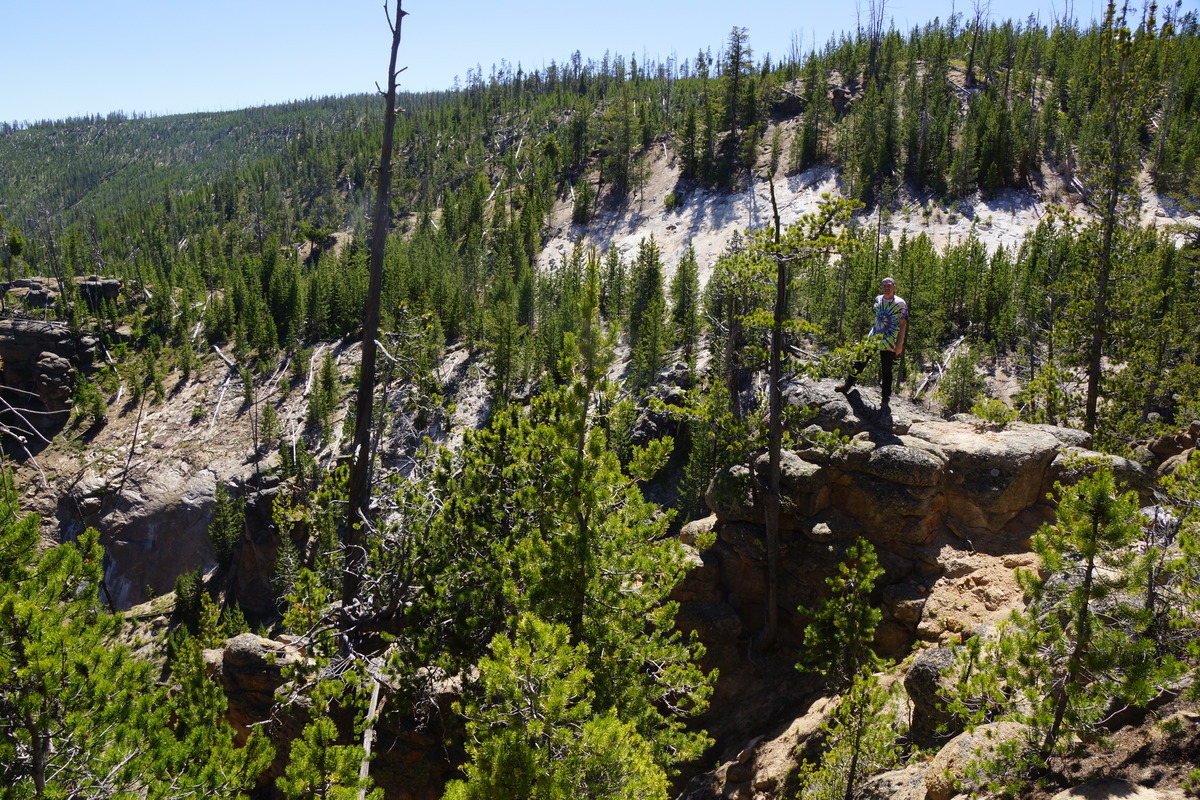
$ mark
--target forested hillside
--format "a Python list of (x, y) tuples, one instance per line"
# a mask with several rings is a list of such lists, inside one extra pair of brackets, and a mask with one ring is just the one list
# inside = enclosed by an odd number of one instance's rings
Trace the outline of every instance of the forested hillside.
[[(1160, 328), (1188, 294), (1167, 289), (1182, 278), (1175, 255), (1154, 255), (1153, 235), (1126, 226), (1127, 192), (1145, 184), (1186, 204), (1196, 195), (1200, 77), (1194, 17), (1165, 17), (1104, 52), (1101, 28), (954, 18), (905, 33), (883, 29), (831, 40), (822, 50), (778, 64), (754, 62), (748, 32), (734, 29), (723, 51), (675, 63), (641, 63), (618, 55), (585, 62), (579, 55), (543, 71), (472, 73), (461, 90), (402, 98), (393, 207), (396, 219), (383, 308), (430, 315), (448, 341), (462, 337), (488, 344), (489, 328), (519, 328), (523, 369), (554, 369), (552, 326), (553, 278), (532, 271), (547, 213), (557, 197), (572, 196), (580, 224), (640, 189), (651, 149), (666, 145), (680, 162), (680, 185), (664, 202), (682, 203), (696, 186), (736, 186), (763, 169), (779, 177), (823, 161), (839, 167), (847, 196), (891, 209), (1056, 178), (1085, 192), (1057, 199), (1087, 203), (1099, 225), (1072, 232), (1066, 220), (1045, 226), (1027, 247), (993, 256), (995, 264), (982, 265), (969, 253), (892, 252), (870, 257), (873, 273), (908, 268), (912, 297), (936, 316), (919, 327), (927, 345), (940, 343), (971, 322), (974, 342), (994, 351), (1022, 350), (1016, 331), (1037, 339), (1025, 346), (1033, 373), (1072, 364), (1038, 363), (1061, 318), (1093, 314), (1079, 288), (1098, 279), (1086, 263), (1102, 250), (1104, 272), (1123, 268), (1146, 286), (1112, 298), (1150, 312)], [(361, 305), (364, 236), (334, 259), (319, 257), (332, 232), (363, 227), (380, 140), (380, 102), (359, 96), (220, 114), (145, 119), (95, 118), (6, 129), (0, 141), (0, 210), (11, 233), (4, 259), (11, 276), (100, 274), (158, 288), (156, 304), (139, 310), (139, 330), (176, 349), (204, 312), (204, 336), (266, 355), (280, 348), (351, 331)], [(799, 313), (822, 326), (826, 344), (853, 327), (829, 322), (847, 309), (819, 279), (796, 294)], [(637, 271), (632, 259), (603, 269), (606, 319), (628, 313), (616, 273)], [(1134, 310), (1113, 309), (1103, 347), (1121, 346), (1120, 323), (1145, 331)], [(1175, 386), (1121, 404), (1170, 414)], [(860, 302), (870, 282), (850, 273), (851, 301)], [(1062, 419), (1069, 410), (1055, 400), (1036, 412)], [(1100, 427), (1134, 434), (1135, 423), (1124, 420)], [(293, 254), (308, 241), (315, 255), (301, 264)], [(478, 302), (511, 291), (512, 304)], [(1161, 308), (1142, 300), (1154, 291), (1164, 294)], [(857, 226), (865, 242), (870, 239), (868, 215)], [(1163, 263), (1154, 270), (1132, 266), (1141, 259)], [(185, 301), (167, 318), (172, 293)], [(504, 307), (511, 319), (491, 320)]]
[[(880, 277), (894, 275), (913, 312), (897, 394), (999, 428), (1016, 421), (1086, 429), (1097, 451), (1135, 460), (1200, 416), (1200, 236), (1194, 227), (1145, 224), (1145, 196), (1184, 211), (1200, 209), (1200, 24), (1178, 7), (1109, 12), (1102, 24), (995, 19), (978, 12), (897, 32), (877, 17), (858, 31), (778, 62), (755, 60), (750, 32), (735, 27), (720, 50), (662, 63), (580, 54), (528, 73), (503, 62), (442, 93), (400, 94), (382, 280), (377, 458), (369, 514), (345, 518), (355, 386), (352, 352), (361, 337), (385, 102), (372, 94), (202, 115), (78, 118), (0, 128), (0, 263), (5, 318), (49, 322), (73, 348), (60, 397), (12, 357), (0, 359), (8, 389), (0, 419), (6, 457), (34, 476), (40, 452), (79, 452), (80, 473), (64, 483), (59, 515), (81, 523), (44, 550), (5, 472), (0, 575), (0, 773), (13, 795), (335, 797), (668, 797), (716, 756), (699, 724), (718, 679), (698, 639), (677, 628), (674, 592), (695, 561), (675, 533), (701, 515), (715, 475), (781, 449), (833, 453), (850, 445), (837, 431), (814, 432), (800, 408), (784, 413), (769, 387), (840, 376), (861, 350)], [(1197, 665), (1196, 471), (1186, 466), (1158, 490), (1175, 523), (1165, 539), (1138, 539), (1137, 505), (1103, 468), (1062, 494), (1061, 519), (1032, 542), (1047, 570), (1081, 574), (1078, 585), (1032, 571), (1021, 580), (1031, 607), (996, 638), (963, 637), (951, 713), (960, 727), (1018, 721), (1030, 732), (974, 778), (1018, 793), (1062, 778), (1075, 741), (1096, 742), (1108, 709), (1146, 706), (1164, 687), (1189, 685)], [(113, 617), (112, 565), (89, 526), (117, 507), (144, 419), (228, 368), (215, 409), (196, 401), (190, 423), (214, 422), (231, 384), (250, 433), (239, 456), (253, 477), (216, 488), (203, 567), (177, 575), (166, 634)], [(872, 642), (879, 618), (874, 549), (849, 546), (801, 640), (812, 645), (801, 672), (843, 702), (781, 796), (850, 797), (869, 772), (923, 759), (916, 739), (863, 741), (864, 725), (895, 731)], [(555, 212), (569, 207), (572, 235), (654, 204), (672, 210), (706, 194), (794, 178), (817, 165), (835, 171), (841, 192), (795, 223), (728, 233), (725, 251), (703, 265), (692, 248), (670, 263), (650, 236), (633, 251), (578, 245), (552, 270), (537, 269)], [(277, 720), (235, 737), (203, 668), (201, 652), (250, 629), (281, 640)], [(1017, 247), (986, 248), (976, 236), (940, 249), (925, 235), (886, 236), (891, 217), (956, 215), (959, 201), (1029, 191), (1050, 210)], [(450, 766), (416, 790), (367, 770), (374, 735), (401, 749), (424, 735)], [(465, 353), (485, 394), (486, 422), (443, 449), (457, 400), (444, 380), (451, 353)], [(90, 496), (76, 491), (105, 429), (132, 428), (123, 470)], [(261, 543), (271, 555), (271, 603), (252, 605), (239, 567)], [(126, 720), (95, 711), (94, 697), (145, 697)], [(989, 396), (982, 374), (1003, 364), (1017, 386), (1003, 398)], [(670, 191), (647, 200), (645, 191), (663, 160), (677, 177)], [(751, 492), (779, 498), (778, 479)]]

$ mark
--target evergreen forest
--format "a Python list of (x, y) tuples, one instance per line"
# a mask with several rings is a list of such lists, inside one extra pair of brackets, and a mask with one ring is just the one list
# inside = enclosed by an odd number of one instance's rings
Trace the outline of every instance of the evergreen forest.
[[(1148, 444), (1200, 418), (1200, 228), (1147, 222), (1143, 198), (1200, 214), (1200, 18), (1181, 6), (1109, 7), (1102, 21), (995, 19), (985, 5), (905, 31), (886, 26), (881, 2), (864, 25), (809, 51), (756, 59), (750, 31), (734, 27), (720, 49), (662, 62), (576, 52), (537, 71), (502, 62), (443, 92), (385, 94), (323, 98), (235, 111), (157, 117), (120, 114), (0, 125), (0, 318), (47, 322), (97, 343), (93, 361), (73, 365), (69, 416), (52, 431), (33, 423), (37, 399), (0, 388), (0, 798), (669, 798), (719, 758), (702, 723), (717, 681), (699, 638), (678, 626), (675, 592), (695, 564), (678, 531), (702, 516), (714, 476), (782, 448), (834, 451), (849, 444), (783, 409), (771, 386), (837, 377), (862, 354), (879, 278), (894, 275), (912, 311), (897, 392), (997, 428), (1016, 422), (1081, 429), (1105, 455), (1144, 461)], [(1058, 520), (1029, 533), (1041, 568), (1019, 574), (1027, 603), (991, 637), (967, 637), (955, 647), (947, 710), (960, 729), (1018, 723), (1022, 733), (977, 762), (970, 777), (979, 794), (1029, 797), (1062, 785), (1068, 760), (1103, 743), (1114, 710), (1147, 707), (1168, 688), (1195, 706), (1200, 655), (1200, 460), (1191, 459), (1153, 488), (1165, 525), (1145, 526), (1137, 498), (1102, 465), (1057, 493)], [(112, 609), (98, 532), (59, 537), (22, 503), (48, 447), (87, 449), (90, 434), (170, 403), (180, 387), (227, 366), (254, 435), (245, 457), (282, 485), (265, 509), (221, 485), (210, 513), (211, 569), (179, 574), (163, 631)], [(795, 673), (839, 701), (786, 783), (764, 797), (852, 798), (871, 775), (930, 758), (897, 717), (892, 664), (874, 651), (882, 561), (866, 539), (846, 549), (820, 603), (808, 609)], [(793, 224), (729, 231), (723, 253), (667, 258), (651, 236), (629, 253), (584, 243), (593, 226), (651, 202), (670, 210), (701, 196), (799, 176), (818, 166), (835, 171), (842, 192)], [(1036, 190), (1055, 180), (1045, 216), (1014, 246), (881, 234), (893, 215), (954, 214), (958, 201)], [(236, 729), (204, 659), (231, 637), (250, 632), (282, 641), (276, 723)], [(486, 391), (487, 422), (444, 447), (455, 403), (438, 367), (450, 352), (466, 352)], [(417, 728), (451, 766), (431, 786), (412, 788), (371, 768)], [(242, 609), (232, 566), (262, 529), (273, 543), (274, 613)], [(377, 342), (379, 367), (342, 369), (330, 352)], [(678, 176), (669, 194), (646, 200), (657, 154), (667, 154)], [(568, 226), (577, 241), (560, 263), (543, 252), (553, 226)], [(983, 373), (1005, 364), (1018, 389), (1003, 399), (989, 395)], [(308, 398), (300, 425), (281, 423), (281, 396)], [(376, 205), (386, 141), (387, 206)], [(368, 502), (353, 494), (365, 453)], [(119, 293), (89, 294), (98, 281), (119, 281)], [(1180, 788), (1200, 797), (1200, 768)]]

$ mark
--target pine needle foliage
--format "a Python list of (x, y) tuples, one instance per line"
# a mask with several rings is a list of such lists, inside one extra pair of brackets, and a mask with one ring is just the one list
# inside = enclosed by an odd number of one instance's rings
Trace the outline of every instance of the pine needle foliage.
[(873, 545), (865, 539), (859, 539), (848, 548), (836, 574), (826, 580), (829, 593), (806, 628), (804, 639), (806, 656), (800, 667), (820, 671), (833, 689), (842, 689), (850, 685), (861, 673), (875, 671), (882, 663), (872, 648), (875, 630), (881, 618), (881, 612), (870, 599), (876, 582), (883, 574)]
[(804, 632), (805, 659), (797, 666), (802, 670), (821, 672), (829, 689), (842, 693), (839, 704), (823, 727), (827, 742), (817, 762), (803, 761), (799, 775), (801, 788), (798, 796), (807, 800), (851, 800), (866, 776), (899, 764), (901, 732), (897, 729), (893, 685), (892, 690), (884, 689), (875, 673), (886, 665), (873, 651), (872, 644), (881, 613), (870, 598), (877, 580), (882, 574), (873, 544), (862, 538), (849, 546), (836, 574), (826, 579), (829, 592)]
[(569, 629), (563, 625), (550, 625), (528, 615), (515, 621), (512, 641), (500, 633), (492, 640), (491, 655), (480, 661), (481, 691), (477, 698), (457, 707), (468, 721), (466, 780), (451, 783), (445, 796), (449, 800), (570, 800), (581, 797), (644, 800), (661, 800), (667, 797), (667, 775), (654, 758), (654, 747), (639, 733), (636, 726), (610, 713), (597, 713), (593, 706), (595, 675), (588, 669), (587, 644), (571, 645)]

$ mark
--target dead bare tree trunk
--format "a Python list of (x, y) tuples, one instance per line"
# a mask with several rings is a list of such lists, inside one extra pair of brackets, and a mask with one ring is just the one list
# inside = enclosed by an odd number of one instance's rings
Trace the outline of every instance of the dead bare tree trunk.
[(403, 17), (402, 0), (397, 0), (394, 22), (389, 14), (389, 25), (392, 32), (387, 91), (383, 92), (386, 102), (382, 148), (378, 171), (377, 187), (370, 245), (369, 287), (364, 305), (360, 375), (355, 410), (355, 423), (348, 491), (348, 507), (343, 540), (347, 544), (342, 590), (343, 608), (349, 608), (358, 593), (366, 554), (364, 543), (369, 510), (373, 453), (373, 405), (384, 252), (389, 226), (389, 213), (392, 172), (391, 164), (396, 112), (396, 91), (399, 72), (396, 67)]
[[(784, 326), (787, 310), (787, 292), (789, 280), (787, 262), (781, 253), (776, 253), (776, 290), (770, 353), (769, 376), (769, 432), (768, 449), (769, 465), (768, 486), (764, 501), (768, 571), (768, 588), (766, 606), (766, 623), (758, 644), (764, 649), (769, 649), (774, 643), (778, 628), (778, 612), (780, 541), (782, 419), (782, 357)], [(770, 193), (775, 225), (774, 244), (779, 245), (781, 237), (780, 219), (773, 184), (769, 181)]]

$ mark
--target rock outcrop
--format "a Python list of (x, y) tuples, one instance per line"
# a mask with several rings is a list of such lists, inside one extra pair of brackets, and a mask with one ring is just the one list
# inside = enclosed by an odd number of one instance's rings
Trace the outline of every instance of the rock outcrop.
[[(947, 675), (954, 662), (953, 651), (947, 647), (939, 647), (923, 651), (916, 656), (904, 679), (904, 687), (913, 705), (911, 733), (915, 741), (923, 747), (930, 746), (943, 729), (955, 721), (945, 708)], [(959, 728), (947, 732), (952, 735), (962, 732)]]
[(102, 278), (95, 275), (77, 279), (77, 283), (82, 296), (92, 310), (98, 310), (104, 302), (115, 302), (119, 297), (122, 286), (120, 279), (110, 278)]
[(60, 501), (58, 514), (63, 538), (71, 538), (88, 525), (99, 530), (106, 553), (106, 587), (115, 608), (123, 610), (173, 589), (177, 576), (196, 570), (206, 575), (218, 566), (208, 531), (214, 509), (218, 483), (225, 485), (233, 496), (245, 498), (250, 525), (234, 551), (231, 569), (230, 595), (253, 617), (265, 617), (274, 612), (274, 594), (270, 582), (279, 542), (270, 520), (271, 500), (280, 480), (271, 473), (272, 464), (245, 463), (239, 459), (207, 459), (198, 453), (194, 456), (139, 461), (137, 468), (114, 470), (103, 475), (87, 470)]
[[(250, 727), (272, 719), (276, 704), (276, 692), (287, 682), (286, 671), (302, 659), (301, 653), (292, 645), (248, 633), (243, 633), (224, 642), (220, 648), (205, 650), (203, 654), (207, 671), (221, 687), (229, 702), (227, 717), (242, 741), (249, 735)], [(292, 735), (298, 734), (299, 725), (293, 724)]]
[(2, 318), (0, 322), (0, 391), (4, 391), (6, 401), (19, 411), (28, 411), (16, 425), (26, 430), (31, 427), (41, 432), (58, 430), (70, 414), (75, 368), (85, 369), (93, 362), (97, 340), (89, 334), (74, 334), (66, 324), (25, 318)]
[[(280, 704), (280, 695), (288, 693), (289, 669), (303, 662), (305, 654), (293, 640), (277, 641), (246, 632), (224, 642), (221, 647), (203, 651), (207, 673), (220, 685), (228, 700), (227, 718), (243, 742), (253, 726), (264, 726), (277, 748), (273, 764), (260, 779), (261, 784), (269, 784), (286, 769), (290, 744), (300, 737), (310, 717), (302, 693), (297, 693), (296, 703)], [(436, 800), (453, 774), (452, 760), (448, 758), (440, 721), (462, 689), (455, 681), (429, 681), (418, 708), (408, 717), (385, 716), (379, 727), (380, 740), (389, 744), (374, 753), (371, 773), (377, 784), (389, 787), (389, 796), (404, 800)], [(356, 721), (347, 717), (334, 720), (342, 727), (350, 730)]]
[(1149, 439), (1134, 443), (1134, 450), (1139, 459), (1154, 466), (1160, 475), (1170, 474), (1193, 455), (1200, 440), (1200, 420), (1192, 422), (1188, 427), (1171, 434)]
[[(1110, 464), (1124, 482), (1142, 491), (1152, 484), (1153, 472), (1137, 463), (1091, 452), (1086, 434), (1056, 427), (1014, 423), (997, 430), (967, 417), (944, 421), (903, 400), (882, 413), (858, 391), (843, 398), (826, 382), (788, 386), (786, 402), (805, 411), (815, 429), (849, 437), (845, 446), (830, 449), (810, 448), (782, 454), (781, 551), (777, 644), (769, 653), (756, 653), (753, 640), (766, 623), (766, 555), (763, 502), (767, 469), (766, 455), (724, 471), (714, 479), (706, 497), (713, 516), (687, 524), (680, 534), (685, 544), (712, 542), (693, 552), (694, 567), (676, 592), (682, 629), (697, 631), (707, 647), (706, 666), (721, 670), (705, 725), (718, 742), (720, 760), (733, 758), (755, 732), (785, 719), (812, 688), (801, 681), (797, 669), (808, 612), (826, 597), (825, 579), (835, 571), (849, 545), (861, 537), (874, 543), (884, 572), (873, 599), (884, 611), (875, 646), (885, 656), (900, 657), (916, 646), (946, 645), (1000, 621), (1024, 600), (1013, 571), (1037, 567), (1029, 539), (1042, 523), (1054, 520), (1054, 482), (1073, 482), (1098, 462)], [(930, 675), (925, 725), (930, 735), (936, 726), (936, 675)]]
[(926, 766), (922, 765), (914, 765), (901, 770), (895, 770), (879, 774), (870, 779), (858, 790), (856, 797), (860, 800), (926, 800), (927, 792), (925, 781)]

